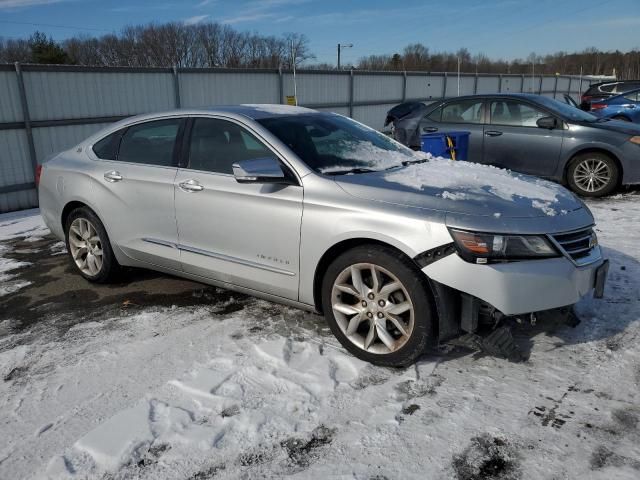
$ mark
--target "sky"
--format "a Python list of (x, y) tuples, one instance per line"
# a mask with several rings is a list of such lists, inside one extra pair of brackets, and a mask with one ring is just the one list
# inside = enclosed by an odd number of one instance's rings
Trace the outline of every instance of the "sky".
[(25, 37), (39, 29), (58, 41), (77, 34), (99, 35), (120, 31), (125, 25), (175, 21), (190, 23), (213, 21), (229, 24), (237, 29), (275, 35), (291, 32), (306, 33), (317, 62), (335, 63), (337, 43), (354, 45), (342, 51), (343, 64), (347, 65), (366, 55), (398, 52), (409, 43), (422, 42), (433, 51), (454, 51), (464, 46), (473, 54), (482, 52), (493, 58), (526, 58), (532, 51), (541, 54), (563, 51), (576, 51), (592, 46), (604, 50), (629, 50), (640, 47), (640, 0), (509, 0), (477, 1), (467, 0), (445, 1), (403, 0), (395, 3), (389, 0), (173, 0), (0, 0), (0, 37), (11, 38)]

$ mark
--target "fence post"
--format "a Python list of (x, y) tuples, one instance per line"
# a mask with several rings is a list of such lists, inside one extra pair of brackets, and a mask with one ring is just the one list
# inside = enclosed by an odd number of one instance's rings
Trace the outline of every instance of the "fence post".
[(353, 69), (350, 69), (349, 96), (349, 117), (353, 119), (353, 114), (354, 94), (354, 73)]
[(181, 109), (180, 89), (178, 71), (177, 66), (173, 66), (173, 72), (174, 96), (175, 108), (179, 109), (180, 107)]
[[(521, 93), (524, 93), (524, 90), (525, 76), (523, 73), (521, 76)], [(533, 83), (532, 85), (532, 90), (533, 88)]]
[(403, 72), (403, 76), (402, 95), (402, 100), (403, 104), (406, 100), (407, 84), (407, 74), (406, 70), (404, 71)]
[(582, 76), (580, 76), (579, 89), (579, 98), (581, 102), (582, 100), (582, 94), (583, 84), (583, 80)]
[(447, 84), (448, 80), (448, 76), (447, 72), (444, 72), (443, 86), (442, 93), (442, 99), (445, 99), (446, 97)]
[(502, 92), (503, 80), (503, 75), (501, 74), (499, 74), (499, 78), (498, 91), (497, 93), (501, 93)]
[(540, 95), (542, 94), (542, 90), (543, 84), (544, 75), (541, 75), (540, 78), (539, 86), (539, 90), (538, 94)]
[(478, 73), (476, 70), (476, 73), (474, 83), (474, 95), (477, 94), (478, 78)]
[(284, 91), (284, 84), (282, 66), (281, 64), (278, 68), (278, 85), (280, 102), (281, 104), (285, 104)]
[(555, 76), (554, 90), (553, 94), (553, 98), (556, 99), (557, 90), (558, 82), (558, 75)]
[(35, 147), (27, 99), (22, 70), (19, 62), (14, 63), (18, 86), (20, 99), (25, 127), (25, 131), (29, 150), (29, 155), (33, 170), (34, 178), (35, 183), (35, 176), (38, 163), (36, 155)]

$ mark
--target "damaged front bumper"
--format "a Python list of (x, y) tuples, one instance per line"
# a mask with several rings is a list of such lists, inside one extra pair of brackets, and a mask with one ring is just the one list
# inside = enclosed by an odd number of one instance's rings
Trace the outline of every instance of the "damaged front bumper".
[[(506, 345), (503, 333), (490, 334), (499, 328), (506, 328), (515, 323), (527, 323), (535, 325), (539, 319), (552, 319), (556, 322), (574, 325), (578, 323), (571, 307), (591, 291), (599, 299), (603, 294), (609, 262), (598, 255), (597, 259), (587, 265), (577, 266), (565, 257), (539, 260), (480, 265), (466, 262), (456, 254), (450, 254), (426, 266), (422, 270), (428, 276), (435, 299), (439, 321), (438, 343), (442, 345), (456, 339), (465, 338), (475, 343), (488, 343), (481, 338), (489, 338), (488, 348), (496, 342)], [(486, 337), (480, 337), (477, 333), (484, 333)]]
[(601, 279), (597, 293), (602, 294), (607, 262), (599, 255), (595, 261), (583, 266), (577, 266), (566, 257), (490, 264), (482, 265), (469, 263), (456, 254), (452, 254), (426, 266), (422, 270), (429, 279), (477, 298), (491, 305), (504, 314), (511, 316), (552, 309), (577, 303), (581, 298), (597, 288), (596, 277)]

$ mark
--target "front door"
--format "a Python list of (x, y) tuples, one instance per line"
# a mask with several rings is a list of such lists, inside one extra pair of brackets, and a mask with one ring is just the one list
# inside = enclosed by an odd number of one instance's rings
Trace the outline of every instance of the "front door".
[[(515, 100), (505, 99), (491, 100), (489, 111), (490, 115), (489, 122), (484, 129), (484, 146), (483, 163), (513, 170), (517, 172), (546, 177), (550, 177), (555, 173), (562, 148), (564, 130), (560, 127), (551, 130), (538, 127), (536, 122), (539, 118), (550, 116), (550, 114), (527, 103)], [(561, 119), (557, 121), (562, 125)]]
[(172, 269), (180, 269), (179, 255), (176, 248), (177, 234), (174, 205), (174, 181), (177, 173), (176, 154), (176, 141), (183, 121), (179, 117), (136, 124), (112, 134), (94, 145), (92, 151), (97, 160), (94, 164), (94, 203), (98, 214), (104, 222), (110, 238), (126, 255), (137, 260)]
[(303, 200), (302, 186), (288, 185), (238, 183), (233, 176), (232, 164), (242, 160), (278, 156), (246, 128), (230, 120), (200, 117), (193, 120), (188, 146), (188, 163), (186, 168), (179, 168), (175, 183), (175, 200), (181, 262), (186, 272), (249, 288), (294, 300), (298, 299), (299, 247)]

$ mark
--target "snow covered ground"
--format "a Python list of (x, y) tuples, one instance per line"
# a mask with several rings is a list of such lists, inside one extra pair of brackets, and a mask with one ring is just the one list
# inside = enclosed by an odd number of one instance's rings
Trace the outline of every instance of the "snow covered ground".
[[(123, 297), (107, 309), (95, 310), (88, 301), (84, 308), (52, 313), (49, 303), (37, 304), (28, 323), (19, 309), (31, 289), (37, 298), (43, 282), (60, 283), (73, 272), (56, 263), (48, 276), (32, 276), (41, 263), (23, 258), (55, 259), (63, 247), (44, 229), (36, 210), (0, 217), (0, 479), (29, 478), (189, 479), (226, 478), (292, 478), (423, 479), (561, 479), (565, 478), (638, 479), (640, 475), (640, 196), (637, 192), (589, 203), (598, 223), (598, 235), (611, 264), (605, 300), (585, 299), (576, 307), (582, 322), (577, 328), (541, 326), (519, 334), (519, 341), (530, 343), (530, 360), (519, 363), (463, 352), (440, 356), (425, 356), (415, 366), (402, 370), (374, 367), (349, 356), (332, 337), (320, 316), (217, 290), (204, 302), (137, 306)], [(71, 299), (85, 291), (64, 292)]]

